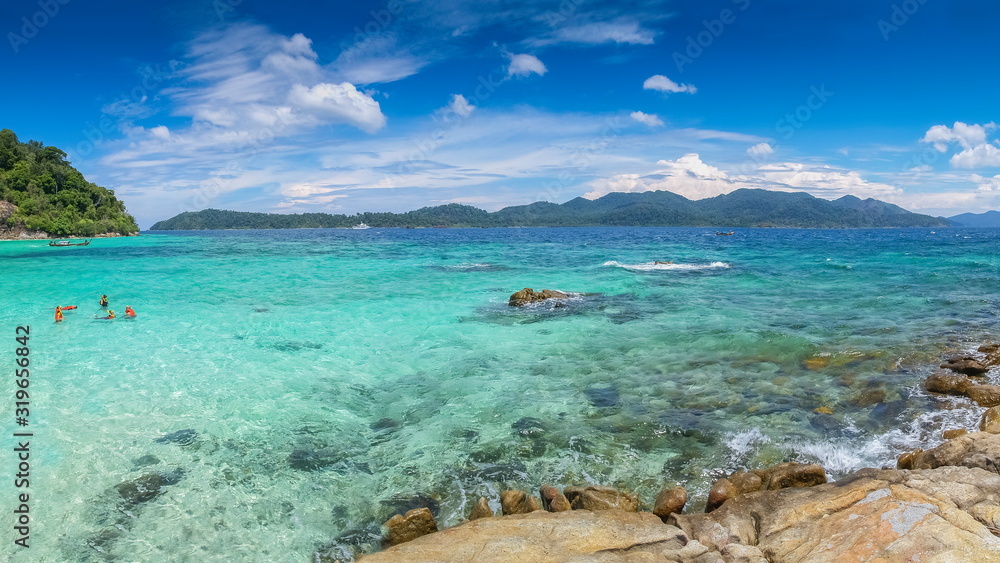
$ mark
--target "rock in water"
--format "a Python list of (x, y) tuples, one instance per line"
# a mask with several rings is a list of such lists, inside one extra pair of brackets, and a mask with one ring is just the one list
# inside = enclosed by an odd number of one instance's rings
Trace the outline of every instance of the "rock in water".
[(145, 474), (132, 480), (121, 483), (114, 487), (124, 502), (125, 508), (130, 508), (153, 499), (163, 493), (163, 487), (175, 484), (183, 478), (184, 472), (180, 468), (167, 472)]
[(569, 297), (567, 294), (557, 291), (544, 289), (540, 292), (535, 292), (530, 288), (525, 288), (520, 291), (513, 293), (509, 299), (508, 306), (523, 306), (531, 303), (555, 298), (558, 299), (565, 299)]
[(474, 506), (468, 518), (470, 521), (494, 516), (494, 512), (489, 506), (487, 499), (484, 497), (480, 497)]
[(666, 523), (670, 514), (680, 514), (687, 501), (687, 493), (685, 488), (680, 486), (668, 489), (665, 489), (658, 494), (655, 500), (653, 511), (654, 514), (660, 517), (662, 521)]
[(617, 407), (620, 403), (620, 397), (616, 387), (605, 385), (595, 385), (586, 388), (585, 393), (593, 406), (602, 408), (607, 407)]
[(967, 396), (980, 406), (987, 407), (1000, 406), (1000, 386), (994, 385), (973, 385), (968, 388), (966, 392)]
[(187, 446), (193, 444), (198, 437), (198, 433), (193, 429), (183, 429), (165, 435), (155, 440), (156, 443), (174, 443), (183, 446)]
[(953, 395), (964, 395), (969, 387), (975, 384), (967, 375), (961, 375), (951, 374), (944, 372), (940, 372), (930, 375), (924, 382), (924, 387), (927, 391)]
[(571, 505), (566, 496), (555, 487), (550, 485), (545, 485), (540, 488), (540, 494), (542, 501), (543, 507), (550, 512), (558, 512), (572, 510)]
[(637, 495), (610, 487), (593, 486), (585, 487), (566, 487), (563, 493), (569, 501), (574, 510), (620, 510), (628, 512), (636, 512), (639, 507), (639, 500)]
[(384, 540), (385, 545), (394, 546), (437, 531), (437, 525), (429, 509), (425, 508), (419, 508), (408, 511), (405, 515), (395, 515), (384, 524), (388, 530)]
[(973, 376), (983, 376), (988, 372), (988, 368), (981, 362), (975, 358), (970, 356), (955, 356), (957, 357), (948, 358), (945, 363), (941, 364), (940, 368), (948, 369), (955, 372)]
[(982, 431), (995, 434), (1000, 434), (1000, 407), (991, 407), (985, 411), (980, 421), (979, 428)]
[(528, 495), (526, 492), (518, 490), (507, 490), (500, 493), (501, 506), (503, 515), (520, 514), (524, 514), (536, 511), (541, 509), (541, 505), (539, 501), (536, 497)]

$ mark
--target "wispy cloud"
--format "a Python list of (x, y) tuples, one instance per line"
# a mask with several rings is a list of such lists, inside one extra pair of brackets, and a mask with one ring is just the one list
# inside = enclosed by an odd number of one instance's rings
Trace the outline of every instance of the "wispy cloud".
[(529, 41), (531, 45), (542, 46), (563, 43), (586, 45), (598, 45), (608, 43), (638, 45), (652, 45), (655, 40), (656, 32), (642, 27), (637, 21), (620, 19), (616, 21), (579, 23), (557, 26), (552, 32), (540, 38)]

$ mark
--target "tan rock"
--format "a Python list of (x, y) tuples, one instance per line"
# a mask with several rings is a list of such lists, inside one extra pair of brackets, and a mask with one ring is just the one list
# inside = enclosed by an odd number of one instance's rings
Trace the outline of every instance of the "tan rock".
[(985, 411), (980, 421), (979, 428), (982, 431), (996, 434), (1000, 433), (1000, 407), (991, 407)]
[(994, 385), (975, 385), (969, 387), (966, 392), (967, 396), (980, 406), (987, 407), (991, 407), (1000, 405), (1000, 386)]
[(481, 518), (490, 517), (494, 517), (494, 512), (489, 506), (487, 499), (484, 497), (480, 497), (474, 506), (467, 520), (475, 520)]
[(554, 513), (543, 512), (479, 519), (360, 558), (361, 563), (499, 563), (522, 562), (541, 563), (584, 562), (647, 562), (692, 561), (694, 557), (684, 559), (678, 554), (705, 553), (709, 550), (697, 542), (692, 542), (678, 528), (664, 524), (654, 514), (613, 510), (592, 511), (574, 510)]
[(947, 440), (951, 439), (967, 434), (969, 430), (963, 429), (951, 429), (943, 432), (942, 437)]
[(962, 467), (947, 467), (926, 471), (863, 470), (842, 481), (810, 487), (764, 491), (738, 496), (711, 513), (675, 515), (672, 520), (692, 539), (717, 552), (735, 545), (756, 546), (771, 561), (807, 561), (811, 563), (917, 561), (941, 563), (955, 561), (1000, 561), (1000, 540), (990, 532), (991, 524), (1000, 514), (990, 508), (1000, 504), (1000, 474)]
[(404, 515), (395, 515), (384, 524), (388, 530), (384, 540), (385, 545), (392, 546), (400, 544), (437, 531), (437, 526), (433, 516), (428, 508), (418, 508), (409, 511)]
[(542, 509), (539, 500), (523, 491), (517, 490), (507, 490), (500, 493), (501, 508), (503, 515), (522, 514), (533, 512)]
[[(972, 432), (947, 441), (931, 450), (920, 450), (911, 453), (909, 457), (911, 461), (909, 467), (915, 470), (920, 469), (931, 469), (946, 466), (963, 466), (973, 468), (981, 468), (996, 472), (997, 460), (1000, 460), (1000, 435), (986, 432)], [(901, 455), (900, 463), (904, 460)]]
[(727, 478), (723, 478), (716, 481), (713, 484), (708, 494), (705, 512), (711, 512), (721, 506), (728, 500), (738, 495), (739, 491), (731, 481)]
[(764, 487), (764, 481), (761, 475), (767, 476), (767, 472), (736, 472), (727, 478), (735, 487), (738, 494), (743, 494), (760, 490)]
[(824, 470), (821, 466), (814, 464), (802, 464), (794, 462), (787, 462), (775, 466), (766, 470), (767, 478), (764, 482), (764, 489), (772, 490), (795, 487), (809, 487), (827, 483), (827, 478)]
[(957, 373), (963, 373), (967, 375), (978, 376), (985, 375), (988, 371), (988, 367), (983, 363), (974, 357), (970, 356), (955, 356), (957, 357), (948, 358), (945, 363), (941, 364), (940, 368), (948, 369)]
[(558, 512), (572, 510), (572, 506), (566, 496), (555, 487), (550, 485), (545, 485), (540, 488), (540, 494), (542, 501), (543, 508), (551, 512)]
[(959, 374), (954, 374), (943, 372), (939, 372), (931, 375), (924, 381), (924, 387), (927, 391), (946, 394), (957, 395), (964, 395), (969, 387), (975, 384), (968, 376)]
[(535, 302), (555, 298), (563, 299), (568, 298), (568, 295), (559, 291), (544, 289), (539, 292), (535, 292), (530, 288), (525, 288), (511, 295), (508, 302), (509, 306), (523, 306)]
[(985, 355), (983, 362), (985, 365), (990, 367), (1000, 365), (1000, 344), (989, 344), (978, 347), (978, 351)]
[(580, 509), (596, 511), (612, 509), (633, 512), (638, 510), (639, 502), (637, 495), (610, 487), (596, 486), (588, 486), (586, 487), (566, 487), (563, 492), (575, 511)]
[(687, 501), (687, 493), (684, 487), (679, 486), (672, 488), (662, 490), (657, 496), (654, 503), (653, 514), (659, 516), (663, 522), (667, 522), (669, 514), (680, 514)]

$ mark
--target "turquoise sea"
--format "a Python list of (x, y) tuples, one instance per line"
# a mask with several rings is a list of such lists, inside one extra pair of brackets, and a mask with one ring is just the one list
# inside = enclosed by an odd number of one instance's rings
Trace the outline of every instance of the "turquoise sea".
[[(684, 484), (697, 504), (714, 478), (730, 471), (795, 460), (821, 463), (833, 477), (861, 467), (892, 465), (900, 452), (937, 443), (942, 429), (973, 426), (981, 412), (966, 400), (929, 398), (919, 386), (945, 355), (973, 349), (999, 334), (1000, 229), (845, 230), (748, 229), (717, 237), (713, 228), (402, 229), (179, 232), (95, 241), (88, 247), (49, 248), (44, 241), (0, 242), (0, 363), (5, 364), (4, 421), (1, 560), (19, 561), (308, 561), (317, 549), (341, 557), (375, 544), (381, 522), (396, 511), (430, 502), (443, 526), (460, 522), (480, 495), (494, 500), (501, 489), (591, 483), (629, 488), (649, 502), (662, 487)], [(15, 453), (14, 392), (15, 328), (30, 325), (31, 548), (13, 546)], [(508, 296), (526, 286), (574, 293), (562, 306), (507, 307)], [(120, 318), (95, 320), (102, 292)], [(52, 322), (55, 305), (77, 305), (61, 323)], [(125, 304), (136, 309), (136, 319), (122, 318)]]

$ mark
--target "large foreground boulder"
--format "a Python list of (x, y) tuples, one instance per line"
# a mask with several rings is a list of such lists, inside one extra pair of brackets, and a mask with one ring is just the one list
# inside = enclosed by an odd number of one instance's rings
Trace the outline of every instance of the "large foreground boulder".
[(569, 562), (608, 563), (657, 563), (680, 562), (719, 563), (738, 561), (749, 563), (767, 563), (756, 547), (738, 545), (729, 547), (724, 552), (714, 552), (688, 536), (675, 526), (663, 524), (655, 514), (605, 510), (597, 511), (573, 510), (553, 513), (543, 512), (479, 519), (360, 558), (361, 563), (501, 563), (520, 562), (543, 563)]
[(980, 469), (963, 467), (944, 467), (926, 471), (862, 470), (842, 481), (810, 487), (755, 492), (733, 498), (713, 512), (706, 514), (674, 515), (671, 519), (687, 536), (714, 551), (729, 549), (735, 544), (757, 547), (770, 562), (878, 562), (899, 561), (944, 562), (967, 561), (1000, 561), (1000, 507), (1000, 475)]

